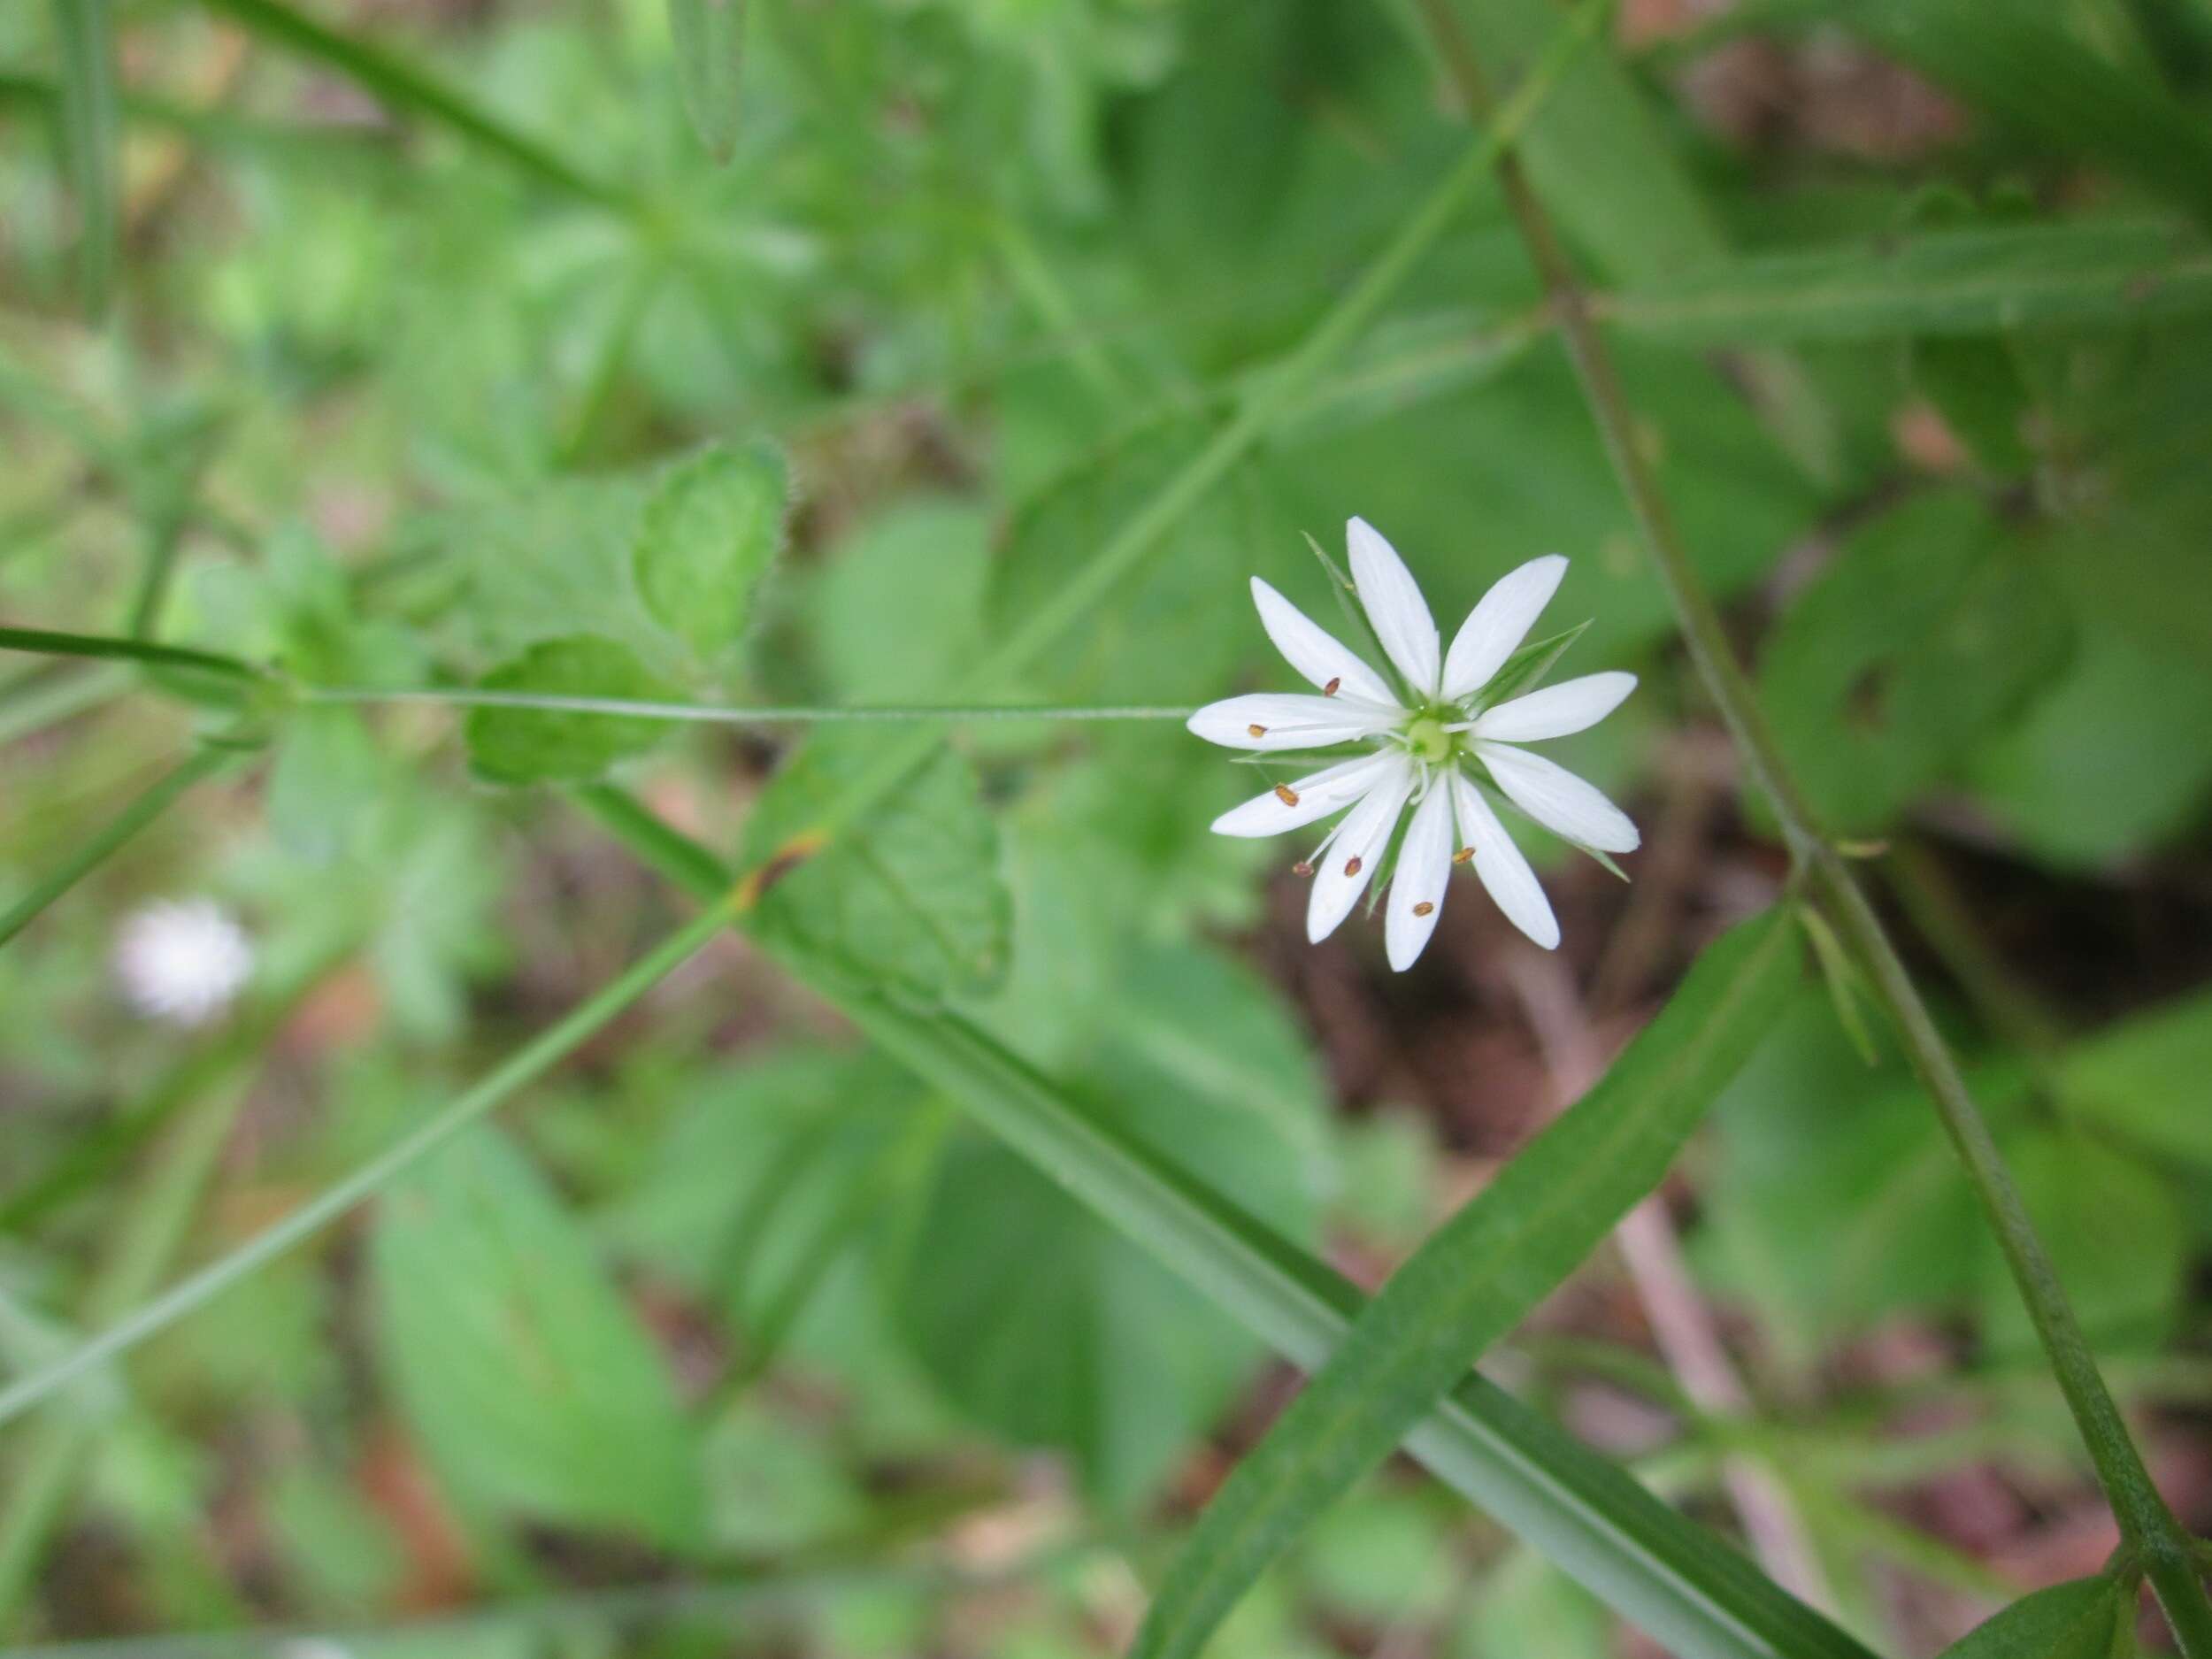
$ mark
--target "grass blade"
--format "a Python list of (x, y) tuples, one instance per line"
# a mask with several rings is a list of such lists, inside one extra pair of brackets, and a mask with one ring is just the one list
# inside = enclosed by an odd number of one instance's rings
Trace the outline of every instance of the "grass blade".
[(733, 895), (724, 896), (408, 1134), (293, 1211), (58, 1358), (0, 1389), (0, 1424), (21, 1415), (91, 1369), (134, 1348), (342, 1215), (396, 1175), (537, 1079), (696, 952), (738, 912)]
[(204, 747), (141, 793), (118, 815), (81, 843), (61, 865), (0, 916), (0, 946), (4, 946), (49, 907), (158, 817), (192, 786), (243, 757), (236, 751)]
[(78, 222), (79, 273), (86, 312), (96, 321), (104, 316), (111, 302), (120, 240), (119, 159), (112, 30), (107, 0), (53, 0), (61, 63), (61, 130), (65, 169)]
[(328, 65), (363, 86), (396, 113), (411, 114), (439, 125), (510, 162), (541, 183), (572, 196), (621, 210), (630, 204), (625, 192), (588, 174), (547, 147), (400, 58), (334, 31), (279, 0), (204, 0), (209, 8), (227, 16), (255, 35)]
[(1942, 233), (1877, 245), (1863, 243), (1763, 257), (1594, 299), (1596, 315), (1617, 326), (1683, 345), (1985, 334), (2033, 326), (2124, 326), (2212, 312), (2212, 249), (2180, 227), (2139, 224), (2041, 226)]
[(195, 669), (248, 679), (260, 678), (261, 671), (242, 659), (230, 656), (141, 640), (25, 628), (0, 624), (0, 649), (96, 659), (134, 661), (149, 664)]
[(1786, 914), (1773, 911), (1740, 927), (1708, 949), (1672, 1000), (1591, 1092), (1550, 1125), (1421, 1247), (1363, 1310), (1345, 1340), (1217, 1494), (1163, 1584), (1132, 1653), (1139, 1659), (1185, 1659), (1194, 1655), (1262, 1571), (1341, 1493), (1389, 1453), (1479, 1354), (1555, 1288), (1632, 1207), (1653, 1189), (1710, 1102), (1770, 1027), (1793, 985), (1788, 968), (1795, 945)]
[[(1341, 1344), (1363, 1303), (1355, 1286), (1214, 1191), (1164, 1163), (962, 1018), (918, 1010), (783, 949), (776, 959), (878, 1043), (1095, 1213), (1297, 1365), (1317, 1368)], [(1868, 1659), (1865, 1648), (1822, 1616), (1772, 1583), (1731, 1546), (1663, 1504), (1630, 1477), (1488, 1382), (1467, 1372), (1405, 1433), (1405, 1448), (1440, 1478), (1675, 1653), (1723, 1659)], [(620, 791), (603, 787), (580, 792), (580, 803), (672, 880), (702, 896), (725, 890), (732, 873), (706, 849), (667, 826)]]
[(679, 86), (687, 119), (703, 145), (718, 162), (727, 163), (734, 152), (740, 127), (746, 0), (669, 0)]

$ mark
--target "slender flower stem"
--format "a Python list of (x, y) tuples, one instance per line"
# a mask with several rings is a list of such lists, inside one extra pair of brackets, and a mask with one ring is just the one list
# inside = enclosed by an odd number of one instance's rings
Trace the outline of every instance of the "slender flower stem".
[(196, 669), (249, 680), (262, 678), (263, 671), (242, 658), (225, 654), (159, 644), (150, 641), (27, 628), (0, 624), (0, 649), (88, 658), (134, 661), (157, 665)]
[[(1325, 371), (1360, 336), (1485, 181), (1593, 37), (1610, 0), (1584, 0), (1485, 124), (1481, 134), (1295, 349), (1256, 378), (1234, 416), (1128, 518), (1050, 600), (1032, 612), (964, 676), (958, 687), (963, 695), (990, 695), (1036, 662), (1156, 549), (1168, 534), (1295, 408)], [(799, 845), (819, 848), (862, 816), (926, 760), (943, 734), (943, 726), (926, 723), (885, 750), (823, 808), (810, 829), (757, 866), (763, 870)]]
[[(1553, 307), (1590, 409), (1649, 555), (1666, 588), (1689, 653), (1754, 779), (1771, 801), (1786, 841), (1866, 966), (1993, 1228), (2124, 1538), (2136, 1550), (2185, 1655), (2212, 1659), (2212, 1617), (2189, 1539), (2154, 1485), (2092, 1356), (2040, 1240), (1958, 1067), (1848, 862), (1821, 830), (1791, 772), (1686, 549), (1649, 463), (1638, 445), (1631, 408), (1588, 299), (1541, 204), (1513, 156), (1498, 164), (1501, 184)], [(1421, 10), (1455, 88), (1471, 113), (1487, 103), (1485, 80), (1448, 0), (1420, 0)]]
[(387, 690), (372, 687), (307, 687), (296, 694), (302, 703), (361, 704), (412, 703), (595, 714), (687, 723), (745, 725), (924, 721), (952, 723), (999, 720), (1133, 721), (1185, 719), (1194, 711), (1189, 706), (1098, 705), (733, 706), (459, 687), (431, 687)]
[(154, 820), (197, 782), (244, 758), (239, 752), (204, 747), (141, 793), (112, 819), (85, 839), (62, 864), (0, 916), (0, 945), (5, 945), (49, 907)]
[(557, 1064), (696, 952), (741, 913), (744, 902), (739, 889), (733, 889), (407, 1135), (280, 1219), (55, 1360), (0, 1388), (0, 1424), (20, 1415), (71, 1381), (150, 1338), (342, 1215), (408, 1166), (442, 1146)]

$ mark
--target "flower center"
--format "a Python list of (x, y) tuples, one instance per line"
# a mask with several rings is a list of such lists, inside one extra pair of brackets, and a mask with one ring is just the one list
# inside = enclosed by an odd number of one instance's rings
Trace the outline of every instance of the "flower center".
[(1403, 740), (1409, 752), (1416, 757), (1431, 764), (1440, 764), (1451, 758), (1456, 747), (1455, 734), (1446, 730), (1443, 719), (1433, 714), (1424, 714), (1416, 718), (1404, 728)]

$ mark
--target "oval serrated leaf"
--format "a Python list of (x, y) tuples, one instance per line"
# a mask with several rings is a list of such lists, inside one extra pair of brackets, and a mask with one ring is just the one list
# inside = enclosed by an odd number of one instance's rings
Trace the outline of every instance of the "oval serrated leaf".
[(817, 826), (824, 810), (882, 754), (881, 736), (849, 728), (820, 730), (774, 779), (749, 818), (739, 864), (770, 876), (759, 903), (758, 926), (911, 998), (985, 993), (1001, 979), (1009, 956), (1010, 905), (1000, 869), (998, 835), (971, 767), (956, 752), (941, 748), (875, 809), (818, 848)]
[(1591, 1091), (1530, 1143), (1491, 1184), (1438, 1229), (1368, 1304), (1341, 1345), (1220, 1490), (1164, 1580), (1133, 1652), (1140, 1659), (1189, 1659), (1265, 1567), (1344, 1490), (1385, 1456), (1486, 1348), (1556, 1288), (1633, 1204), (1655, 1188), (1685, 1139), (1770, 1025), (1791, 994), (1793, 933), (1785, 914), (1771, 911), (1709, 946), (1672, 999)]
[[(664, 723), (631, 716), (522, 708), (485, 707), (472, 710), (465, 729), (472, 768), (481, 778), (515, 786), (542, 781), (583, 782), (596, 778), (614, 763), (653, 746), (666, 730)], [(601, 636), (586, 634), (541, 641), (482, 678), (480, 689), (646, 701), (673, 701), (676, 691), (649, 672), (628, 648)]]
[(640, 597), (651, 618), (702, 657), (714, 656), (736, 642), (749, 620), (755, 588), (781, 548), (787, 488), (787, 472), (780, 453), (772, 444), (759, 443), (736, 448), (717, 445), (665, 472), (644, 505), (633, 552), (633, 572)]
[(388, 1188), (380, 1208), (371, 1264), (385, 1362), (408, 1417), (444, 1477), (472, 1501), (536, 1518), (625, 1531), (680, 1550), (697, 1547), (704, 1535), (704, 1500), (694, 1438), (657, 1355), (605, 1274), (593, 1248), (529, 1164), (495, 1130), (477, 1129), (423, 1163)]
[(733, 153), (739, 131), (746, 6), (743, 0), (670, 0), (670, 17), (679, 86), (687, 116), (703, 145), (718, 162), (726, 163)]

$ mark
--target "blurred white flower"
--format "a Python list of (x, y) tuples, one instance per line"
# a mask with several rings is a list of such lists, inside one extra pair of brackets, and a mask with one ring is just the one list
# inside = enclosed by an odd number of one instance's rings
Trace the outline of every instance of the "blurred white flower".
[(253, 964), (253, 949), (245, 933), (227, 913), (211, 901), (200, 899), (185, 902), (160, 901), (138, 910), (121, 925), (113, 952), (113, 969), (125, 998), (142, 1013), (185, 1026), (201, 1025), (223, 1011), (249, 979)]
[(1374, 633), (1399, 680), (1395, 687), (1256, 576), (1250, 584), (1264, 628), (1290, 664), (1321, 690), (1321, 695), (1265, 694), (1229, 698), (1199, 710), (1187, 723), (1194, 733), (1221, 745), (1270, 753), (1360, 742), (1371, 751), (1275, 787), (1217, 818), (1214, 832), (1234, 836), (1278, 835), (1349, 808), (1300, 872), (1315, 874), (1308, 916), (1309, 939), (1317, 943), (1341, 924), (1371, 879), (1407, 806), (1413, 808), (1388, 894), (1385, 943), (1394, 970), (1409, 968), (1433, 933), (1454, 864), (1470, 864), (1509, 920), (1546, 949), (1557, 947), (1560, 930), (1541, 887), (1486, 798), (1484, 780), (1530, 818), (1573, 844), (1601, 853), (1629, 852), (1640, 842), (1635, 825), (1594, 786), (1517, 744), (1579, 733), (1604, 718), (1634, 689), (1635, 676), (1620, 672), (1596, 673), (1503, 700), (1485, 695), (1556, 590), (1568, 562), (1557, 555), (1537, 558), (1502, 578), (1473, 609), (1447, 651), (1412, 574), (1382, 535), (1356, 517), (1347, 526), (1352, 579)]

